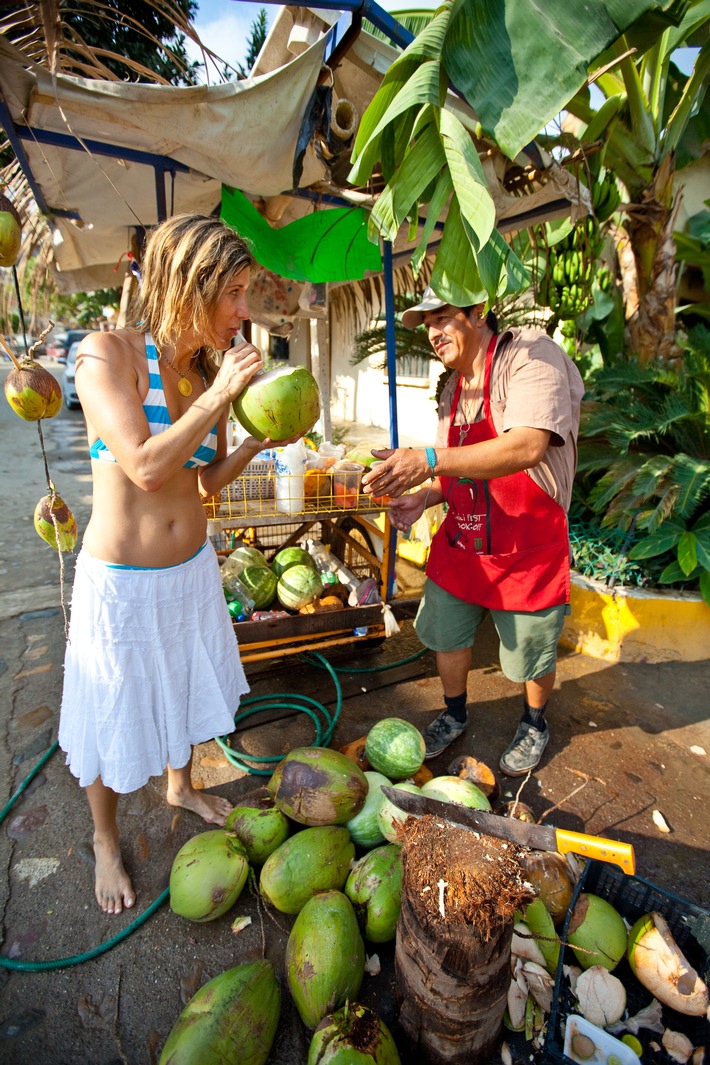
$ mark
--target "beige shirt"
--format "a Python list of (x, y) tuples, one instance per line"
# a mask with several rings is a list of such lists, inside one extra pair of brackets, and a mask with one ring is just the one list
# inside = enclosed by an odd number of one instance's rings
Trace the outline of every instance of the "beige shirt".
[[(498, 435), (516, 426), (549, 430), (552, 434), (545, 457), (537, 466), (525, 471), (541, 488), (565, 509), (569, 508), (577, 461), (577, 439), (581, 402), (585, 389), (580, 373), (574, 363), (559, 346), (544, 333), (530, 329), (511, 328), (501, 332), (493, 359), (491, 379), (491, 412)], [(454, 372), (444, 387), (441, 397), (436, 443), (439, 448), (447, 447), (450, 411), (461, 374)], [(460, 403), (453, 424), (465, 424)], [(482, 401), (474, 420), (481, 420), (484, 414)]]

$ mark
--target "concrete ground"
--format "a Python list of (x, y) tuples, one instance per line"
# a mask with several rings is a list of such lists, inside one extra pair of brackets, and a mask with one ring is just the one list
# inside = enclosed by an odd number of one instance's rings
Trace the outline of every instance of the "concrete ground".
[[(117, 917), (104, 916), (94, 902), (90, 819), (85, 799), (58, 752), (52, 755), (3, 817), (0, 827), (0, 909), (3, 958), (40, 963), (36, 972), (0, 968), (0, 1060), (45, 1065), (153, 1063), (185, 1003), (206, 980), (238, 963), (264, 956), (272, 960), (282, 985), (282, 1017), (269, 1065), (305, 1065), (309, 1038), (291, 1003), (283, 978), (284, 945), (293, 920), (265, 906), (248, 886), (231, 912), (207, 924), (188, 923), (162, 904), (146, 921), (105, 952), (43, 972), (41, 963), (87, 955), (131, 926), (165, 890), (176, 850), (204, 827), (193, 815), (174, 811), (164, 803), (165, 776), (122, 800), (120, 814), (127, 864), (138, 893), (137, 907)], [(710, 909), (708, 794), (708, 668), (702, 663), (611, 665), (579, 654), (562, 652), (550, 716), (552, 736), (540, 769), (523, 786), (520, 796), (544, 822), (633, 843), (639, 875), (681, 898)], [(72, 565), (68, 559), (62, 596), (57, 556), (33, 533), (31, 515), (44, 483), (36, 428), (0, 414), (0, 472), (5, 490), (0, 519), (0, 781), (0, 801), (4, 806), (56, 740), (64, 639), (61, 599), (69, 599)], [(333, 747), (357, 738), (382, 716), (401, 716), (423, 728), (441, 707), (440, 689), (430, 652), (397, 666), (420, 650), (408, 609), (402, 609), (401, 632), (376, 649), (362, 650), (355, 646), (327, 654), (343, 688)], [(500, 673), (495, 632), (485, 624), (469, 686), (471, 722), (466, 733), (430, 766), (440, 774), (457, 754), (472, 754), (494, 767), (514, 731), (520, 711), (519, 693)], [(66, 411), (43, 427), (52, 475), (84, 527), (90, 501), (90, 484), (81, 414)], [(336, 693), (328, 673), (297, 658), (247, 666), (253, 696), (286, 691), (310, 695), (334, 714)], [(237, 740), (250, 752), (278, 755), (312, 740), (314, 727), (304, 715), (277, 715), (261, 714)], [(195, 750), (195, 782), (235, 801), (263, 781), (234, 768), (214, 740)], [(361, 995), (397, 1032), (392, 945), (366, 945), (367, 954), (379, 954), (380, 975), (365, 977)], [(236, 915), (252, 916), (252, 924), (236, 936), (230, 928)], [(500, 777), (505, 794), (514, 795), (522, 783)], [(660, 831), (654, 811), (659, 811), (669, 831)]]

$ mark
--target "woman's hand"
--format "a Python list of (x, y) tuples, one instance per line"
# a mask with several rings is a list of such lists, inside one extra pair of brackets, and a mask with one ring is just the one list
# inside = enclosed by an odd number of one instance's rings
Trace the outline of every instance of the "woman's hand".
[(242, 392), (254, 375), (264, 368), (263, 362), (260, 351), (250, 343), (239, 341), (224, 353), (221, 365), (212, 386), (224, 393), (231, 403)]
[(365, 474), (362, 481), (363, 489), (366, 494), (387, 495), (395, 499), (399, 498), (409, 489), (418, 485), (431, 476), (431, 471), (427, 463), (424, 449), (373, 449), (372, 454), (377, 458), (383, 460), (381, 465)]

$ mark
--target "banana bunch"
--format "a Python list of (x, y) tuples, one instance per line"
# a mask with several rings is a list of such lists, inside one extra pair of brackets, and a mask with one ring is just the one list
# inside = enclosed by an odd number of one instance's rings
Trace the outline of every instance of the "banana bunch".
[(606, 221), (619, 208), (621, 197), (615, 177), (610, 171), (605, 171), (593, 184), (591, 188), (592, 205), (595, 217), (599, 223)]
[(547, 249), (547, 268), (541, 280), (538, 295), (538, 303), (548, 307), (562, 320), (574, 319), (584, 312), (590, 304), (592, 283), (596, 269), (596, 261), (602, 246), (602, 240), (596, 220), (590, 215), (575, 225), (567, 237)]

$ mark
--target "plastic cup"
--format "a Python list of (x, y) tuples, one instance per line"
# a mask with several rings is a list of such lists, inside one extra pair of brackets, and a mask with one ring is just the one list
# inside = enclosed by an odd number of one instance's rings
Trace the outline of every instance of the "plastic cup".
[(341, 509), (353, 509), (357, 507), (359, 498), (362, 476), (365, 469), (364, 465), (346, 460), (342, 460), (334, 464), (332, 468), (333, 492), (334, 507)]
[[(380, 506), (385, 506), (392, 501), (392, 497), (386, 494), (380, 495), (372, 494), (370, 497), (375, 505)], [(379, 466), (383, 464), (385, 460), (374, 460), (370, 466), (370, 470), (374, 470)]]

